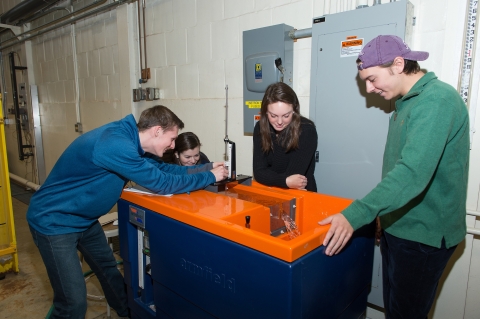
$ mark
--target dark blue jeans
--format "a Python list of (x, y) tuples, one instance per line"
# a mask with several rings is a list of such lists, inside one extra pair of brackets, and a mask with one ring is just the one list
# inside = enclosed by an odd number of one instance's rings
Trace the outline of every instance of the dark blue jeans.
[(100, 224), (97, 222), (84, 232), (48, 236), (38, 232), (31, 227), (30, 228), (34, 241), (39, 250), (46, 268), (54, 293), (53, 303), (55, 308), (52, 313), (50, 318), (85, 318), (87, 306), (85, 281), (77, 252), (77, 248), (83, 255), (85, 260), (96, 275), (102, 287), (108, 303), (112, 308), (116, 310), (119, 316), (128, 316), (127, 299), (123, 278), (117, 267), (116, 261), (110, 248)]
[(383, 296), (386, 313), (386, 319), (426, 319), (434, 300), (439, 280), (449, 259), (455, 250), (456, 246), (446, 249), (444, 241), (442, 239), (442, 248), (437, 248), (412, 241), (398, 238), (384, 231), (380, 245), (381, 245), (383, 276)]

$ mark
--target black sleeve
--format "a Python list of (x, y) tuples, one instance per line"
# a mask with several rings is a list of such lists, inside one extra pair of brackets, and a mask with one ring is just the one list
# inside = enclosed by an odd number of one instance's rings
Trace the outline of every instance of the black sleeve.
[(202, 164), (210, 163), (211, 162), (208, 158), (204, 153), (200, 152), (200, 156), (199, 163)]

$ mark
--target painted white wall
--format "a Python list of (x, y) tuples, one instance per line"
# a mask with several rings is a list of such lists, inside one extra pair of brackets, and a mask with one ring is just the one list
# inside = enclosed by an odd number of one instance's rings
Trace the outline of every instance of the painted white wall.
[[(312, 17), (354, 9), (360, 2), (372, 5), (374, 1), (342, 0), (147, 0), (146, 21), (147, 53), (151, 79), (140, 87), (158, 87), (161, 91), (161, 100), (133, 103), (131, 90), (138, 87), (139, 72), (138, 37), (136, 3), (122, 5), (119, 9), (89, 18), (76, 24), (76, 47), (80, 94), (80, 113), (84, 132), (132, 113), (137, 116), (146, 108), (160, 103), (172, 109), (185, 123), (185, 131), (194, 131), (203, 143), (202, 150), (213, 160), (222, 160), (224, 155), (225, 115), (225, 85), (229, 87), (228, 137), (237, 143), (237, 172), (252, 175), (252, 137), (243, 135), (242, 31), (283, 23), (290, 25), (297, 29), (310, 29)], [(62, 152), (78, 135), (74, 130), (76, 119), (72, 43), (70, 27), (65, 27), (34, 39), (28, 53), (23, 44), (12, 48), (25, 64), (30, 54), (29, 83), (38, 85), (39, 91), (46, 169), (48, 173)], [(457, 87), (462, 50), (463, 33), (467, 0), (411, 0), (415, 7), (416, 22), (411, 45), (413, 49), (430, 51), (430, 58), (420, 65), (424, 68), (435, 72), (440, 79)], [(448, 268), (431, 318), (439, 319), (464, 318), (471, 319), (480, 317), (480, 240), (470, 235), (460, 246)], [(294, 88), (300, 98), (302, 115), (308, 116), (309, 104), (311, 39), (299, 39), (294, 46)], [(480, 179), (480, 139), (474, 135), (468, 198), (468, 210), (480, 210), (478, 206)], [(12, 173), (28, 178), (33, 175), (31, 165), (18, 161), (14, 125), (7, 125), (8, 162)], [(1, 0), (0, 9), (4, 12), (20, 2), (19, 0)], [(467, 219), (469, 227), (480, 227), (480, 222), (471, 217)], [(93, 1), (75, 1), (77, 7)], [(383, 315), (370, 312), (371, 317)], [(480, 123), (480, 118), (476, 122), (477, 130)]]

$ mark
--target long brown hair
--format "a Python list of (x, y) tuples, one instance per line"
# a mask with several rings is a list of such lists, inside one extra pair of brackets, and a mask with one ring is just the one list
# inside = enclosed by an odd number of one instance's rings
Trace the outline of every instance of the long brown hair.
[(279, 133), (277, 139), (279, 144), (286, 149), (286, 152), (298, 148), (299, 142), (301, 120), (300, 111), (300, 105), (296, 94), (292, 88), (283, 82), (277, 82), (268, 86), (266, 90), (261, 104), (260, 131), (262, 146), (262, 152), (267, 153), (274, 148), (271, 136), (271, 130), (267, 112), (268, 112), (268, 105), (278, 102), (282, 102), (293, 106), (292, 120), (288, 126)]

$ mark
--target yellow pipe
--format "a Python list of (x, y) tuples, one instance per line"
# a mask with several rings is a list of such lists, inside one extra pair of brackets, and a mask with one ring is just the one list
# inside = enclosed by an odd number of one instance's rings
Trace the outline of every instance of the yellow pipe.
[(0, 257), (3, 256), (14, 253), (16, 253), (16, 247), (7, 247), (9, 248), (1, 249), (0, 250)]

